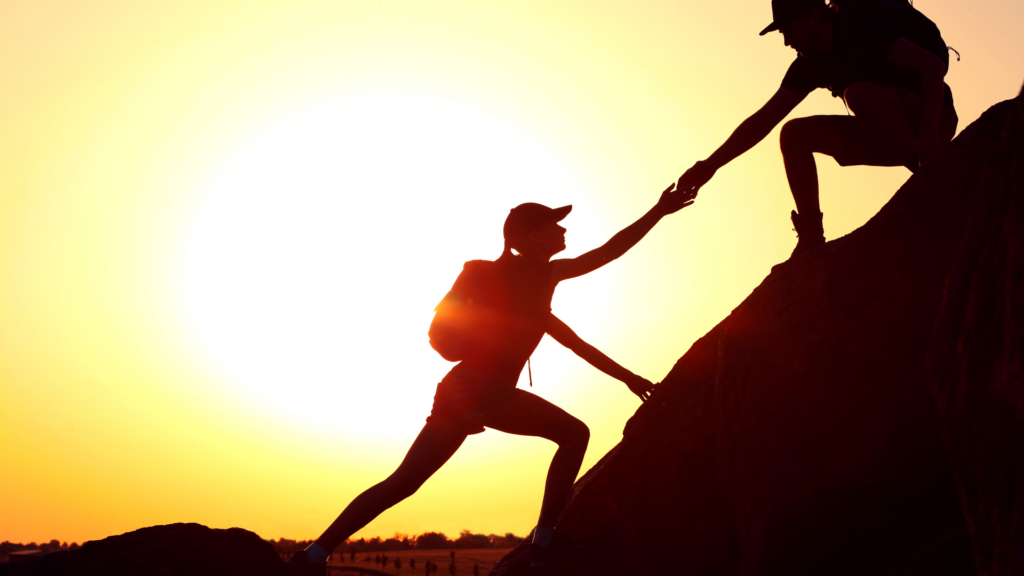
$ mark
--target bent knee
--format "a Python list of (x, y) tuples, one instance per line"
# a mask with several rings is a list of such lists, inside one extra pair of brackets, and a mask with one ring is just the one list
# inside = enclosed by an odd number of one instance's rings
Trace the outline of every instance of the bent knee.
[(789, 121), (784, 124), (780, 132), (780, 146), (784, 151), (789, 150), (793, 150), (805, 147), (807, 139), (808, 122), (806, 118), (798, 118)]
[(561, 442), (558, 444), (581, 448), (585, 450), (589, 443), (590, 435), (589, 427), (580, 420), (575, 420), (564, 443)]

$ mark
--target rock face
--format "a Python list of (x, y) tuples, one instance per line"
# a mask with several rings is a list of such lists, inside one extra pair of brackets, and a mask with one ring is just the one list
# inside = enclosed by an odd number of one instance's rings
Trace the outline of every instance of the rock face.
[(287, 576), (285, 565), (269, 543), (262, 540), (255, 534), (239, 528), (223, 530), (213, 529), (197, 524), (174, 524), (147, 528), (97, 541), (90, 541), (77, 550), (49, 554), (42, 559), (13, 565), (0, 565), (0, 575), (21, 576), (135, 576), (147, 574), (165, 576)]
[(999, 134), (973, 193), (980, 199), (971, 206), (967, 227), (947, 279), (947, 290), (930, 355), (946, 443), (980, 573), (985, 575), (1024, 574), (1024, 153), (1024, 106), (1019, 101)]
[[(558, 570), (557, 574), (850, 575), (968, 574), (1024, 572), (1024, 383), (1020, 382), (1024, 349), (1024, 190), (1021, 185), (1024, 97), (994, 106), (955, 140), (939, 159), (910, 179), (878, 215), (857, 231), (773, 272), (728, 318), (692, 346), (627, 425), (621, 442), (578, 482), (558, 526), (575, 537), (596, 540), (598, 552), (586, 562)], [(526, 542), (494, 567), (493, 576), (528, 573)]]

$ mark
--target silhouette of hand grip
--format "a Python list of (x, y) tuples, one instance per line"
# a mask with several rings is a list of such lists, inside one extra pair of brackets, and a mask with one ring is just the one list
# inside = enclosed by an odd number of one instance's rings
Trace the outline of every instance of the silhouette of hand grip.
[(687, 191), (674, 190), (676, 185), (672, 184), (662, 192), (657, 204), (657, 208), (665, 215), (670, 215), (694, 203), (694, 200), (697, 195), (697, 190)]
[(692, 190), (695, 193), (713, 177), (717, 170), (706, 161), (698, 161), (680, 177), (677, 183), (677, 190), (687, 192)]

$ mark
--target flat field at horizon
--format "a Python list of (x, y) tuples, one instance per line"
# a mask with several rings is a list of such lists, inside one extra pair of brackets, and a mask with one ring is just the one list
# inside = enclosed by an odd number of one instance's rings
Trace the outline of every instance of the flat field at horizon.
[[(386, 569), (372, 560), (379, 553), (367, 554), (369, 553), (357, 554), (355, 562), (350, 561), (346, 553), (344, 562), (340, 561), (336, 553), (332, 559), (330, 566), (356, 566), (376, 569), (398, 575), (423, 573), (425, 562), (429, 560), (438, 565), (438, 574), (447, 574), (449, 564), (451, 563), (450, 550), (414, 550), (380, 553), (387, 554), (389, 563)], [(465, 549), (455, 550), (456, 575), (473, 575), (473, 566), (478, 564), (481, 576), (487, 574), (496, 562), (513, 549), (505, 548), (503, 549)], [(402, 568), (395, 568), (394, 562), (396, 558), (401, 560)], [(409, 559), (416, 559), (416, 568), (410, 568)]]

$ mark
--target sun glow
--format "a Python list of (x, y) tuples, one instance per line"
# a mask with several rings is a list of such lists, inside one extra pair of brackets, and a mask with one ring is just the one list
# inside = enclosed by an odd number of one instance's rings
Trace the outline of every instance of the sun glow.
[(510, 206), (526, 199), (574, 197), (579, 185), (554, 157), (515, 124), (464, 103), (416, 93), (377, 93), (339, 98), (301, 109), (278, 120), (239, 150), (206, 188), (184, 235), (179, 292), (188, 328), (207, 356), (234, 386), (232, 398), (287, 417), (290, 423), (375, 437), (408, 436), (422, 425), (434, 387), (448, 366), (427, 347), (425, 333), (433, 309), (467, 259), (496, 257), (501, 250), (501, 224)]

